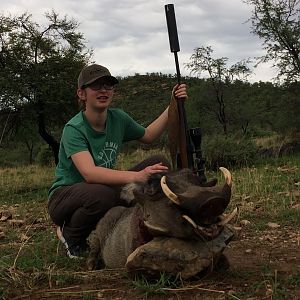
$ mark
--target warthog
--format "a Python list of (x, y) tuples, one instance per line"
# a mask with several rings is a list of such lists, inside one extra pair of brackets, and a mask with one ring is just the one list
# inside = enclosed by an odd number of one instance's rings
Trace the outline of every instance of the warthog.
[(220, 168), (225, 176), (225, 184), (221, 186), (205, 187), (199, 185), (197, 178), (191, 171), (186, 169), (168, 173), (164, 176), (155, 174), (145, 185), (137, 184), (125, 186), (120, 194), (123, 199), (136, 203), (131, 207), (114, 207), (99, 221), (95, 230), (91, 233), (89, 240), (91, 249), (87, 262), (88, 270), (96, 269), (99, 259), (107, 268), (118, 268), (126, 266), (128, 270), (144, 269), (150, 271), (166, 271), (175, 274), (179, 272), (185, 277), (193, 276), (207, 267), (220, 255), (234, 234), (224, 224), (229, 220), (221, 216), (230, 201), (231, 193), (231, 174), (226, 168)]

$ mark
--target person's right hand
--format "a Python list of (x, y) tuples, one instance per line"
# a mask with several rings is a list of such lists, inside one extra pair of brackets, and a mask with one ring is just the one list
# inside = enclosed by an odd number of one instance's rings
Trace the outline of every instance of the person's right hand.
[(146, 183), (149, 178), (152, 174), (166, 172), (168, 171), (168, 167), (163, 165), (161, 164), (163, 163), (159, 163), (149, 166), (138, 172), (137, 171), (136, 182)]

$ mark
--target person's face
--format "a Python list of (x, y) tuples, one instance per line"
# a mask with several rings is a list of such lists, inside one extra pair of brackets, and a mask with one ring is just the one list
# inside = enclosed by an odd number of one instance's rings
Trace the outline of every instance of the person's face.
[(92, 83), (78, 90), (78, 96), (80, 97), (81, 101), (85, 101), (86, 109), (98, 109), (102, 110), (108, 108), (112, 101), (114, 92), (114, 86), (111, 82), (106, 79), (104, 79), (100, 78)]

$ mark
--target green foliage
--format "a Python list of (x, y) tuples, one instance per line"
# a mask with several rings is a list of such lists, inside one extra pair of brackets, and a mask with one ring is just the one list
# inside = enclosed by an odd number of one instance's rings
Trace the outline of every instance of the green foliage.
[(54, 161), (53, 157), (53, 153), (51, 149), (48, 145), (45, 145), (41, 146), (40, 150), (37, 155), (36, 161), (39, 165), (44, 166), (48, 166), (53, 165)]
[(216, 58), (212, 58), (213, 50), (211, 46), (203, 46), (196, 48), (190, 58), (190, 62), (186, 64), (187, 68), (193, 73), (199, 74), (206, 73), (211, 81), (215, 88), (219, 90), (221, 87), (222, 83), (229, 82), (233, 81), (236, 78), (247, 78), (251, 73), (250, 69), (248, 66), (249, 60), (238, 62), (229, 67), (227, 66), (228, 58), (226, 57)]
[(1, 64), (0, 73), (0, 111), (12, 112), (13, 118), (10, 118), (7, 127), (11, 129), (11, 134), (17, 133), (22, 126), (29, 137), (32, 130), (36, 131), (51, 147), (58, 151), (57, 133), (61, 127), (77, 109), (76, 92), (76, 83), (78, 75), (83, 66), (89, 61), (91, 52), (85, 48), (83, 35), (77, 31), (78, 24), (74, 19), (62, 18), (53, 11), (45, 14), (46, 21), (42, 26), (33, 21), (32, 16), (27, 13), (16, 16), (6, 16), (0, 13), (0, 37), (1, 43), (0, 60)]
[(279, 71), (278, 77), (284, 77), (289, 81), (300, 80), (300, 58), (299, 54), (300, 50), (300, 13), (299, 0), (243, 0), (253, 7), (251, 20), (252, 24), (252, 32), (263, 40), (263, 44), (267, 54), (261, 58), (261, 62), (271, 61), (275, 61), (274, 66), (276, 66)]
[(213, 93), (212, 100), (208, 106), (210, 112), (214, 113), (217, 121), (221, 124), (223, 132), (227, 135), (228, 129), (228, 114), (226, 109), (228, 100), (226, 93), (229, 85), (236, 79), (242, 78), (244, 81), (251, 73), (250, 69), (248, 66), (249, 61), (241, 61), (229, 67), (227, 65), (228, 57), (216, 58), (212, 58), (213, 49), (209, 46), (205, 47), (203, 46), (195, 49), (190, 58), (190, 62), (185, 65), (190, 69), (192, 73), (200, 75), (203, 73), (207, 74), (211, 89)]
[[(269, 82), (250, 83), (237, 80), (226, 84), (225, 97), (226, 126), (228, 133), (232, 135), (241, 135), (251, 138), (264, 137), (276, 134), (284, 136), (294, 132), (299, 132), (300, 124), (300, 105), (299, 101), (300, 83), (286, 84), (282, 86), (277, 86)], [(137, 75), (123, 78), (119, 78), (120, 83), (117, 88), (113, 105), (122, 108), (145, 127), (158, 116), (167, 106), (170, 99), (172, 88), (176, 83), (176, 77), (157, 74), (148, 74), (146, 75)], [(3, 136), (0, 151), (0, 165), (9, 166), (32, 163), (41, 143), (41, 139), (38, 135), (37, 116), (34, 106), (28, 104), (17, 112), (9, 115), (10, 124), (4, 128), (8, 115), (6, 110), (0, 111), (0, 132)], [(189, 100), (185, 104), (189, 127), (200, 127), (206, 139), (223, 132), (223, 128), (218, 118), (218, 104), (215, 100), (215, 93), (210, 81), (193, 77), (186, 77), (181, 80), (188, 85)], [(74, 115), (75, 108), (69, 110), (59, 109), (59, 102), (64, 99), (47, 104), (46, 117), (46, 123), (51, 125), (51, 134), (58, 142), (64, 123)], [(165, 134), (160, 140), (149, 146), (142, 146), (146, 149), (167, 147), (167, 138)], [(132, 152), (142, 145), (137, 142), (132, 142), (124, 145), (124, 152)], [(61, 119), (55, 121), (56, 117)]]
[(166, 288), (177, 288), (180, 283), (180, 278), (179, 276), (175, 277), (169, 274), (162, 272), (159, 277), (158, 279), (149, 279), (142, 274), (137, 276), (136, 277), (133, 281), (133, 285), (143, 291), (146, 295), (146, 297), (149, 295), (153, 294), (162, 293), (166, 293)]
[(41, 143), (41, 139), (37, 138), (34, 135), (31, 140), (31, 135), (25, 136), (25, 133), (23, 138), (12, 138), (4, 143), (3, 142), (3, 147), (0, 147), (0, 168), (9, 167), (15, 167), (34, 163), (35, 159), (40, 147)]
[(146, 126), (156, 118), (167, 106), (170, 100), (172, 88), (176, 83), (176, 79), (169, 76), (157, 74), (149, 74), (145, 75), (138, 75), (122, 78), (119, 82), (114, 99), (114, 106), (121, 108), (133, 116), (135, 120), (136, 120), (144, 126)]
[(257, 157), (257, 151), (258, 149), (252, 140), (245, 138), (239, 138), (233, 135), (215, 135), (210, 137), (206, 136), (203, 142), (203, 150), (206, 161), (206, 165), (208, 169), (215, 169), (221, 166), (228, 167), (239, 167), (247, 165), (252, 165)]
[(23, 148), (19, 145), (14, 145), (14, 148), (11, 148), (13, 147), (5, 145), (7, 146), (4, 148), (0, 148), (0, 166), (1, 168), (8, 167), (15, 167), (23, 165), (27, 164), (26, 163), (25, 159), (24, 161), (24, 156), (21, 155), (21, 148)]
[(300, 286), (300, 266), (298, 266), (295, 274), (293, 274), (289, 280), (290, 283), (295, 286)]

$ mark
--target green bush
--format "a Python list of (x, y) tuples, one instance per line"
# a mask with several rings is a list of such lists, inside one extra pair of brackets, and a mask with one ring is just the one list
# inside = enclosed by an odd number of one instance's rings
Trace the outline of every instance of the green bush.
[[(32, 163), (31, 159), (31, 155), (29, 150), (25, 145), (24, 143), (16, 141), (17, 140), (13, 140), (2, 144), (0, 148), (0, 168), (11, 167), (15, 167)], [(33, 154), (32, 152), (33, 157), (38, 154), (37, 153), (36, 149), (37, 151), (39, 149), (39, 145), (35, 145), (33, 149)]]
[(232, 135), (216, 135), (212, 136), (208, 136), (204, 137), (203, 142), (203, 151), (206, 162), (206, 167), (210, 169), (216, 169), (221, 166), (226, 167), (239, 167), (253, 164), (258, 155), (258, 149), (254, 142), (250, 139), (242, 137), (242, 138)]
[(54, 159), (52, 150), (50, 149), (48, 145), (44, 145), (42, 146), (41, 146), (40, 150), (37, 155), (36, 161), (39, 165), (44, 166), (48, 166), (54, 163)]

